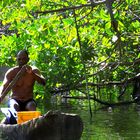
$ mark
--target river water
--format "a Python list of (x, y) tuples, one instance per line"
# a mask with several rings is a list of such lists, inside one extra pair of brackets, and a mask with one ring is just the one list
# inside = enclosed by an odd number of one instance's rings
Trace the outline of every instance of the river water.
[(125, 106), (121, 107), (115, 108), (109, 110), (107, 109), (97, 111), (93, 113), (93, 116), (90, 120), (87, 113), (88, 112), (84, 111), (79, 113), (83, 120), (85, 126), (84, 129), (83, 135), (81, 140), (140, 140), (140, 112), (134, 107), (130, 106), (124, 107)]
[[(79, 104), (74, 104), (76, 105), (70, 104), (60, 104), (58, 105), (54, 104), (49, 107), (44, 107), (46, 106), (39, 105), (39, 110), (43, 113), (44, 113), (50, 110), (59, 110), (63, 112), (71, 113), (75, 113), (79, 115), (82, 119), (84, 124), (84, 128), (81, 140), (140, 140), (140, 107), (137, 106), (133, 104), (134, 105), (126, 106), (121, 106), (113, 108), (108, 108), (100, 109), (96, 111), (92, 111), (92, 117), (91, 117), (87, 107), (86, 106), (82, 106)], [(0, 113), (0, 119), (4, 118), (3, 117), (2, 113), (1, 115)]]
[(92, 117), (91, 117), (87, 107), (78, 105), (61, 104), (61, 105), (53, 107), (52, 109), (55, 109), (60, 110), (64, 112), (75, 113), (79, 115), (82, 119), (84, 124), (84, 128), (81, 140), (140, 140), (140, 105), (139, 107), (133, 104), (134, 105), (125, 106), (121, 106), (113, 108), (108, 108), (100, 109), (96, 111), (92, 111)]

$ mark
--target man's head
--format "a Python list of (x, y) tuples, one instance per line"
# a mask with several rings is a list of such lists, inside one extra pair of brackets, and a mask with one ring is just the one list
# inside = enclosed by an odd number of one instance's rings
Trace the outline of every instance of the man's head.
[(22, 67), (24, 65), (28, 63), (29, 59), (28, 53), (27, 50), (22, 50), (18, 52), (17, 57), (17, 61), (18, 65)]

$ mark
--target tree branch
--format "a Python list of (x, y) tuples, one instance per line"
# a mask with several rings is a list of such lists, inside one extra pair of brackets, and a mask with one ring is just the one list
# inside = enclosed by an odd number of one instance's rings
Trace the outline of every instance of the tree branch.
[[(34, 13), (41, 14), (45, 14), (59, 12), (64, 12), (68, 10), (74, 10), (79, 9), (85, 7), (95, 7), (101, 4), (103, 4), (107, 1), (105, 0), (103, 0), (99, 2), (93, 2), (89, 4), (79, 5), (80, 6), (66, 7), (54, 10), (42, 11), (38, 11)], [(110, 0), (113, 1), (115, 0)]]
[[(111, 103), (104, 101), (103, 101), (99, 99), (98, 99), (94, 96), (95, 97), (90, 97), (90, 99), (95, 101), (99, 103), (104, 105), (113, 107), (114, 106), (126, 105), (134, 103), (136, 103), (136, 101), (135, 100), (129, 101), (119, 102), (115, 103)], [(62, 96), (63, 98), (72, 99), (77, 99), (84, 100), (89, 98), (82, 96)]]

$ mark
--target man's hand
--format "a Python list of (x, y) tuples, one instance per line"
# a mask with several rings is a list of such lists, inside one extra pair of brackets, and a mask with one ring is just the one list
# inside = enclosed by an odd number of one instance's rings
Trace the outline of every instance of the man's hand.
[(32, 69), (32, 67), (28, 65), (26, 65), (26, 72), (30, 74), (33, 72)]
[(32, 72), (32, 67), (28, 65), (24, 65), (21, 69), (20, 72), (23, 74), (27, 72), (27, 73), (31, 74)]

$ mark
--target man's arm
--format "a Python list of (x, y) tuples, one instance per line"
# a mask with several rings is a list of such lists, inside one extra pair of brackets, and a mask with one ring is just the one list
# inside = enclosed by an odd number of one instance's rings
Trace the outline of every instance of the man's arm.
[(44, 77), (43, 77), (38, 69), (36, 69), (32, 71), (32, 73), (34, 76), (36, 81), (40, 84), (44, 85), (45, 87), (46, 81)]
[(28, 66), (30, 65), (25, 65), (22, 67), (22, 71), (26, 71), (27, 73), (32, 74), (36, 81), (40, 84), (44, 85), (45, 87), (46, 81), (44, 77), (43, 77), (38, 69), (39, 68)]
[[(10, 70), (8, 70), (5, 75), (2, 86), (1, 85), (0, 96), (0, 104), (4, 98), (8, 93), (10, 90), (10, 88), (8, 88), (9, 85), (12, 80), (11, 77)], [(5, 91), (6, 89), (6, 93)]]
[(26, 69), (28, 73), (33, 74), (34, 77), (36, 81), (40, 84), (45, 86), (46, 82), (45, 78), (43, 77), (38, 69), (39, 68), (33, 67), (26, 65)]

